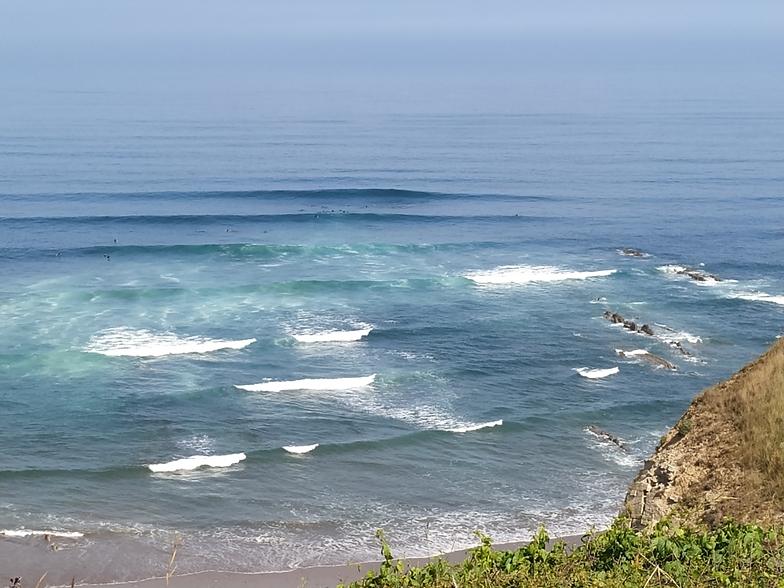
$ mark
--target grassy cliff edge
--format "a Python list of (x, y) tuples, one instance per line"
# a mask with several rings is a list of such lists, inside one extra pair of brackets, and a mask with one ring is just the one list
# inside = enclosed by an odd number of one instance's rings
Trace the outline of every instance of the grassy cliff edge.
[(618, 588), (675, 586), (681, 588), (706, 588), (710, 586), (739, 586), (784, 588), (784, 339), (779, 340), (764, 354), (728, 379), (699, 394), (676, 425), (664, 436), (654, 455), (649, 459), (631, 485), (619, 517), (608, 531), (584, 536), (581, 545), (570, 548), (563, 543), (551, 544), (543, 528), (529, 544), (514, 551), (494, 551), (489, 538), (479, 535), (482, 545), (469, 551), (469, 558), (455, 566), (439, 557), (424, 566), (409, 568), (404, 562), (394, 560), (381, 534), (383, 564), (360, 581), (349, 585), (353, 588), (389, 587), (456, 588), (468, 587), (487, 588), (500, 586), (525, 588), (595, 587)]

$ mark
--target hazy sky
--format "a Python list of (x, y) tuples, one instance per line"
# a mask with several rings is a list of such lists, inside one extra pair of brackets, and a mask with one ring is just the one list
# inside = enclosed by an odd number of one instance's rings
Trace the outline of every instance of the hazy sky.
[(421, 71), (436, 74), (444, 69), (504, 72), (516, 68), (572, 67), (577, 68), (694, 67), (767, 68), (781, 72), (784, 31), (784, 1), (722, 1), (492, 1), (291, 1), (266, 2), (246, 0), (0, 0), (0, 76), (6, 79), (66, 78), (97, 71), (134, 73), (264, 71), (290, 72), (371, 71), (378, 73)]

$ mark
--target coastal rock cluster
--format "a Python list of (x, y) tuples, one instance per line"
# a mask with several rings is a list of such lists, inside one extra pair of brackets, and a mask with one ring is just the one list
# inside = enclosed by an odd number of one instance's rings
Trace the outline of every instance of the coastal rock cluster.
[(717, 276), (713, 274), (709, 274), (698, 270), (694, 270), (687, 268), (676, 270), (677, 274), (681, 275), (685, 275), (696, 281), (702, 282), (706, 282), (713, 281), (720, 282), (723, 280)]
[(608, 309), (603, 315), (614, 323), (621, 324), (626, 328), (632, 331), (645, 334), (651, 336), (655, 334), (652, 328), (646, 324), (639, 326), (633, 321), (627, 320), (617, 313), (611, 313)]

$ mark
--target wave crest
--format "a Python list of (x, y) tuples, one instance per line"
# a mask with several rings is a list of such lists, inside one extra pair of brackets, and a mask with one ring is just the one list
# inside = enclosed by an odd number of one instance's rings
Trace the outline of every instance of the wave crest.
[(155, 333), (142, 329), (132, 329), (124, 327), (120, 327), (105, 330), (93, 336), (83, 351), (114, 357), (124, 356), (137, 357), (159, 357), (169, 355), (200, 353), (207, 353), (224, 349), (241, 349), (255, 342), (255, 338), (240, 340), (230, 340), (212, 339), (197, 337), (180, 337), (172, 333)]
[(286, 452), (294, 454), (303, 454), (308, 453), (316, 449), (319, 445), (317, 442), (316, 444), (297, 446), (284, 446), (282, 447)]
[(369, 334), (372, 328), (361, 329), (349, 331), (327, 331), (311, 334), (293, 334), (292, 337), (299, 342), (304, 343), (337, 342), (346, 342), (357, 341)]
[(604, 277), (616, 273), (616, 269), (592, 271), (573, 271), (551, 266), (509, 265), (511, 266), (501, 266), (490, 270), (473, 272), (465, 275), (466, 278), (483, 285), (508, 285), (523, 284), (533, 282), (555, 282), (567, 280), (585, 279), (597, 277)]
[(592, 369), (584, 367), (580, 368), (575, 368), (575, 372), (576, 370), (580, 376), (590, 379), (597, 379), (604, 378), (611, 375), (615, 374), (619, 372), (619, 369), (616, 365), (616, 367), (605, 369)]
[(246, 459), (246, 455), (243, 453), (211, 456), (198, 455), (180, 459), (165, 463), (148, 465), (148, 468), (154, 473), (194, 470), (203, 467), (210, 467), (221, 468), (228, 467)]
[(289, 381), (278, 381), (247, 385), (236, 385), (235, 388), (253, 392), (275, 392), (297, 390), (331, 391), (338, 390), (346, 390), (363, 387), (370, 384), (375, 380), (376, 374), (369, 375), (371, 376), (350, 378), (316, 379), (305, 379)]

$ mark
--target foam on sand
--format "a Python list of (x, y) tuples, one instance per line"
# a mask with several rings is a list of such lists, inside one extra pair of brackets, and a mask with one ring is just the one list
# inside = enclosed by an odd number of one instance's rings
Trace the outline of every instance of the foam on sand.
[(4, 530), (0, 531), (4, 536), (9, 537), (47, 536), (67, 538), (75, 538), (84, 537), (83, 533), (79, 532), (54, 531), (50, 530), (37, 530), (20, 529), (16, 530)]
[(253, 392), (275, 392), (297, 390), (331, 391), (340, 390), (346, 390), (358, 388), (366, 386), (370, 384), (375, 380), (376, 374), (369, 375), (371, 376), (351, 378), (317, 379), (305, 379), (289, 381), (282, 381), (270, 382), (248, 385), (236, 385), (235, 388)]
[(88, 345), (83, 349), (87, 352), (96, 353), (113, 357), (125, 356), (138, 357), (157, 357), (180, 354), (207, 353), (224, 349), (241, 349), (255, 342), (255, 338), (240, 340), (227, 340), (196, 337), (181, 337), (171, 333), (155, 333), (142, 329), (132, 329), (123, 327), (104, 330), (92, 337)]
[(464, 276), (478, 284), (495, 285), (508, 285), (523, 284), (533, 282), (557, 282), (567, 280), (579, 280), (598, 277), (604, 277), (616, 273), (616, 269), (592, 271), (573, 271), (551, 266), (510, 265), (498, 267), (491, 270), (473, 272)]
[(303, 454), (308, 453), (316, 449), (319, 445), (317, 442), (316, 444), (297, 446), (284, 446), (282, 447), (286, 452), (294, 454)]
[(300, 343), (342, 342), (346, 342), (357, 341), (369, 334), (372, 328), (361, 329), (348, 331), (328, 331), (311, 334), (293, 334), (292, 337)]
[(236, 453), (238, 454), (219, 455), (213, 456), (197, 455), (160, 464), (152, 464), (148, 465), (149, 469), (153, 472), (159, 473), (164, 472), (185, 471), (194, 470), (203, 467), (225, 468), (240, 462), (246, 458), (245, 453)]
[(584, 368), (575, 368), (575, 372), (576, 371), (583, 377), (590, 379), (597, 379), (604, 378), (611, 375), (615, 374), (619, 372), (619, 369), (616, 365), (616, 367), (605, 369), (593, 369), (582, 367)]

